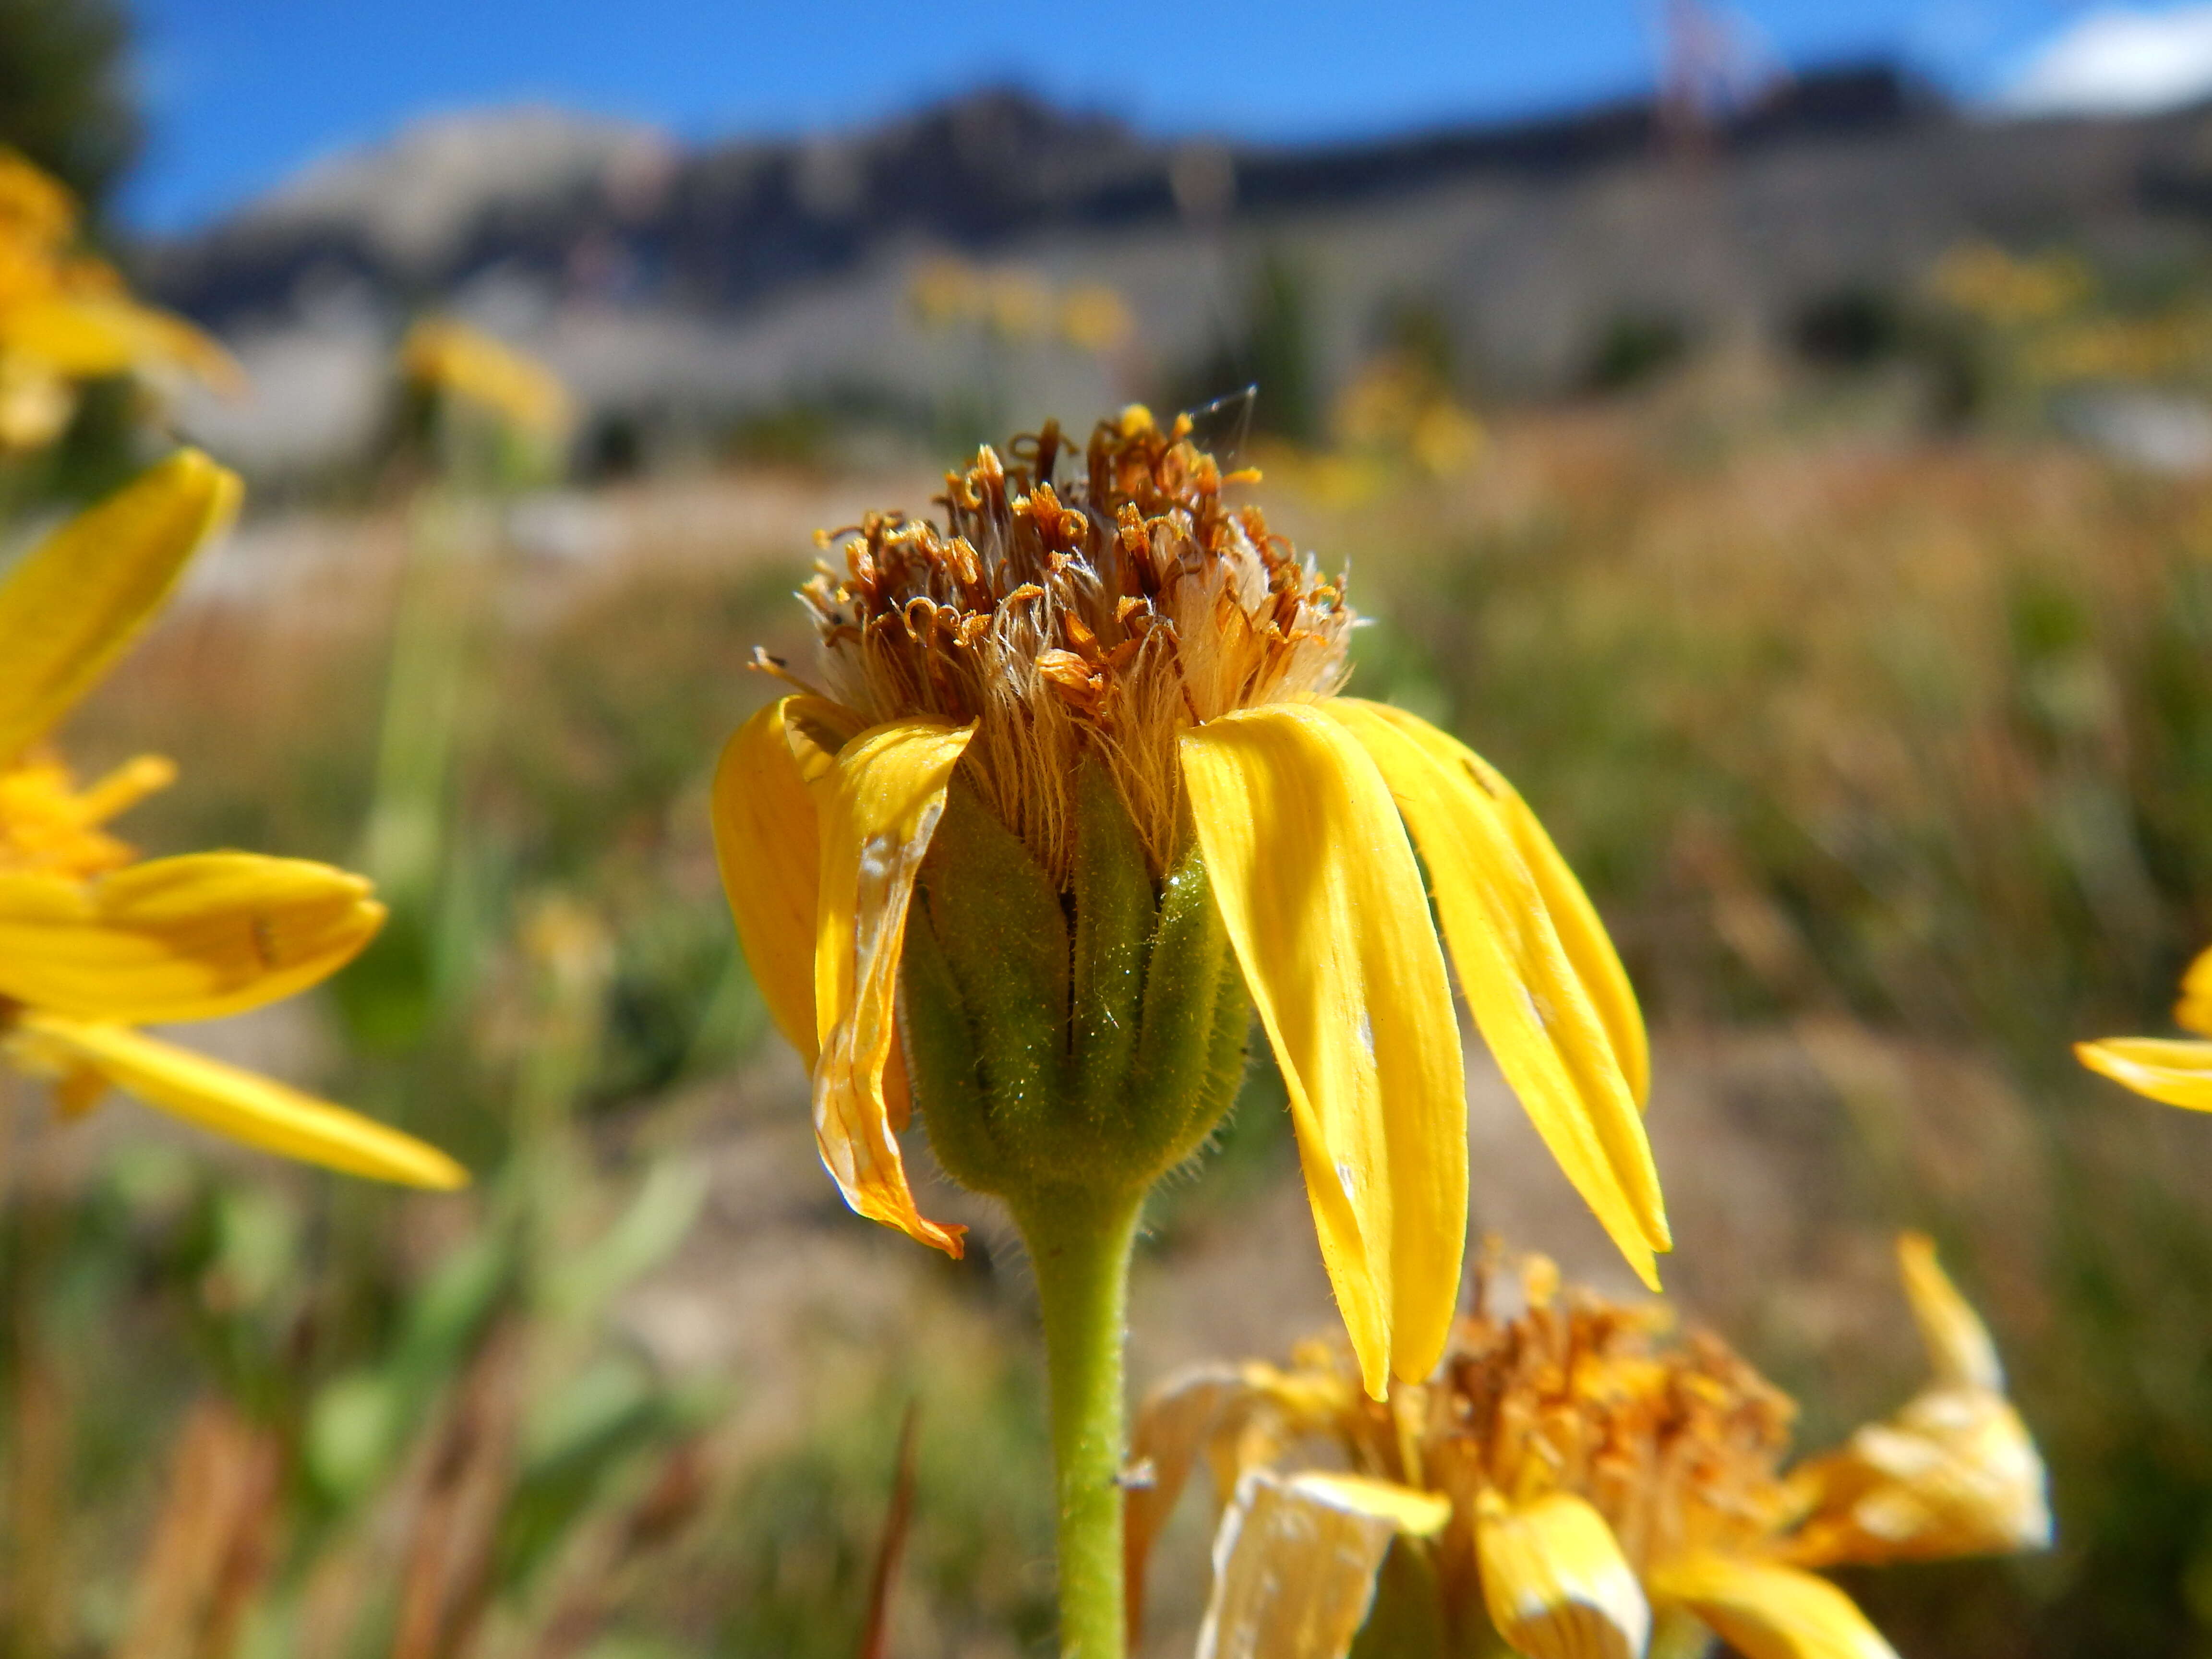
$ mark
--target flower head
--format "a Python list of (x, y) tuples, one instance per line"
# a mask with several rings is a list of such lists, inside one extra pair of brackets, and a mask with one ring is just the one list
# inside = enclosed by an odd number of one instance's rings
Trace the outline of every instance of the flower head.
[[(1794, 1403), (1719, 1340), (1702, 1333), (1670, 1341), (1668, 1311), (1558, 1291), (1556, 1270), (1540, 1257), (1521, 1266), (1518, 1314), (1497, 1310), (1507, 1286), (1494, 1265), (1485, 1273), (1477, 1313), (1460, 1324), (1437, 1381), (1372, 1402), (1326, 1346), (1307, 1347), (1286, 1371), (1263, 1365), (1202, 1370), (1169, 1382), (1145, 1409), (1134, 1443), (1162, 1478), (1133, 1506), (1129, 1547), (1137, 1565), (1201, 1450), (1223, 1497), (1304, 1444), (1329, 1443), (1360, 1477), (1449, 1500), (1452, 1517), (1435, 1547), (1436, 1584), (1455, 1620), (1485, 1619), (1516, 1650), (1538, 1656), (1642, 1654), (1656, 1623), (1715, 1630), (1747, 1655), (1886, 1655), (1890, 1651), (1848, 1600), (1812, 1569), (2017, 1551), (2047, 1546), (2051, 1528), (2041, 1458), (2010, 1403), (1987, 1331), (1942, 1272), (1928, 1239), (1906, 1234), (1899, 1243), (1905, 1285), (1935, 1372), (1931, 1383), (1893, 1417), (1861, 1428), (1839, 1449), (1790, 1466)], [(1298, 1576), (1286, 1553), (1268, 1564), (1278, 1580)]]
[(718, 854), (746, 954), (781, 1027), (813, 1066), (815, 1123), (824, 1160), (855, 1208), (957, 1253), (958, 1235), (920, 1216), (895, 1139), (913, 1093), (945, 1166), (967, 1183), (1032, 1203), (1109, 1176), (1141, 1191), (1204, 1138), (1234, 1091), (1248, 1005), (1255, 1007), (1285, 1078), (1322, 1249), (1370, 1389), (1426, 1375), (1442, 1350), (1457, 1290), (1466, 1229), (1465, 1091), (1443, 946), (1492, 1050), (1576, 1186), (1647, 1279), (1668, 1236), (1638, 1109), (1647, 1082), (1644, 1034), (1626, 975), (1587, 898), (1511, 785), (1458, 742), (1400, 710), (1342, 696), (1353, 614), (1335, 580), (1224, 493), (1253, 475), (1227, 476), (1188, 436), (1133, 407), (1074, 451), (1054, 425), (948, 477), (937, 524), (881, 513), (822, 541), (829, 562), (803, 596), (818, 627), (825, 695), (786, 696), (730, 740), (714, 786)]
[(1063, 489), (1048, 482), (1066, 449), (1055, 427), (1012, 446), (1014, 473), (988, 447), (967, 472), (947, 476), (943, 526), (890, 513), (868, 514), (856, 529), (820, 538), (842, 568), (824, 568), (804, 592), (823, 641), (822, 671), (830, 695), (870, 726), (920, 714), (974, 728), (963, 767), (996, 817), (1018, 833), (1048, 873), (1063, 878), (1073, 862), (1075, 780), (1086, 755), (1100, 758), (1132, 814), (1154, 870), (1168, 869), (1190, 835), (1177, 744), (1182, 732), (1240, 710), (1332, 694), (1344, 684), (1352, 614), (1340, 588), (1269, 531), (1257, 507), (1234, 508), (1222, 498), (1225, 479), (1214, 460), (1135, 409), (1095, 435), (1079, 477)]
[(316, 984), (350, 960), (374, 935), (384, 915), (364, 879), (319, 864), (225, 851), (145, 860), (106, 830), (108, 821), (173, 775), (167, 761), (143, 756), (85, 788), (43, 742), (62, 715), (101, 678), (160, 607), (190, 556), (235, 510), (238, 481), (198, 453), (185, 451), (61, 529), (0, 580), (0, 1060), (53, 1080), (64, 1109), (88, 1109), (112, 1084), (179, 1116), (252, 1146), (356, 1173), (429, 1187), (457, 1187), (465, 1176), (434, 1149), (286, 1086), (139, 1034), (132, 1026), (215, 1018), (260, 1006)]
[(0, 450), (36, 448), (57, 437), (75, 410), (76, 381), (134, 372), (163, 382), (195, 378), (228, 391), (242, 383), (235, 364), (215, 341), (181, 319), (137, 303), (112, 267), (80, 251), (76, 208), (64, 188), (18, 155), (0, 149)]
[(478, 329), (447, 319), (426, 319), (412, 325), (400, 348), (400, 370), (410, 382), (433, 393), (451, 396), (530, 434), (556, 437), (567, 428), (574, 410), (569, 396), (557, 377), (540, 362)]

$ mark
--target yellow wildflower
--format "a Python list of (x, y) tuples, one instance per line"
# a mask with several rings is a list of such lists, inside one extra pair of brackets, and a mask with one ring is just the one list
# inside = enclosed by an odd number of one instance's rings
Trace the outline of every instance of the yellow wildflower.
[[(960, 1234), (920, 1214), (895, 1137), (908, 1113), (908, 1074), (943, 1079), (945, 1099), (984, 1086), (988, 1109), (944, 1113), (915, 1086), (940, 1161), (968, 1183), (1042, 1206), (1122, 1181), (1138, 1192), (1196, 1143), (1163, 1129), (1126, 1171), (1113, 1164), (1156, 1092), (1139, 1086), (1086, 1097), (1102, 1056), (1137, 1049), (1139, 1079), (1157, 1022), (1214, 1032), (1210, 1088), (1241, 1067), (1247, 992), (1282, 1069), (1322, 1251), (1370, 1391), (1428, 1375), (1444, 1346), (1458, 1289), (1466, 1230), (1465, 1098), (1458, 1031), (1430, 897), (1479, 1027), (1565, 1172), (1647, 1282), (1668, 1238), (1639, 1108), (1648, 1084), (1645, 1036), (1629, 983), (1592, 907), (1526, 804), (1500, 775), (1459, 742), (1401, 710), (1341, 696), (1353, 614), (1340, 592), (1249, 508), (1228, 506), (1217, 464), (1190, 444), (1187, 418), (1165, 431), (1139, 407), (1100, 425), (1066, 482), (1057, 427), (947, 477), (944, 526), (879, 513), (822, 544), (843, 556), (808, 586), (829, 693), (782, 697), (730, 739), (714, 787), (718, 854), (747, 957), (778, 1025), (813, 1067), (813, 1110), (822, 1157), (854, 1208), (957, 1255)], [(1094, 975), (1093, 837), (1101, 813), (1127, 827), (1142, 916), (1128, 959)], [(1170, 945), (1145, 942), (1157, 913), (1159, 940), (1224, 933), (1226, 971), (1155, 998)], [(945, 1062), (933, 1016), (949, 981), (984, 1054)], [(1015, 981), (1045, 987), (1043, 1008), (980, 1012)], [(1083, 986), (1120, 986), (1127, 1012), (1093, 1017)], [(1027, 1048), (992, 1048), (993, 1021), (1042, 1033)], [(964, 877), (961, 850), (989, 845), (994, 875)]]
[[(2194, 1110), (2212, 1110), (2212, 1041), (2126, 1036), (2077, 1043), (2074, 1052), (2084, 1066), (2152, 1100)], [(2207, 950), (2194, 960), (2184, 976), (2181, 995), (2173, 1010), (2174, 1023), (2203, 1038), (2212, 1038), (2212, 950)]]
[(556, 438), (567, 429), (574, 413), (569, 396), (556, 375), (538, 361), (483, 331), (451, 319), (428, 318), (414, 325), (401, 344), (401, 372), (412, 383), (431, 392), (453, 397), (484, 410), (524, 431)]
[(217, 343), (182, 319), (137, 303), (112, 267), (76, 250), (79, 226), (75, 207), (64, 188), (15, 153), (0, 149), (0, 450), (40, 447), (58, 435), (76, 409), (76, 381), (132, 372), (169, 380), (188, 375), (228, 390), (241, 383), (235, 365)]
[(0, 580), (0, 1060), (54, 1081), (64, 1109), (84, 1110), (112, 1084), (182, 1118), (257, 1147), (362, 1175), (439, 1188), (461, 1185), (466, 1176), (449, 1158), (411, 1139), (275, 1082), (140, 1034), (132, 1026), (216, 1018), (265, 1005), (320, 981), (354, 957), (384, 916), (364, 879), (319, 864), (224, 851), (140, 861), (104, 828), (116, 814), (171, 779), (168, 762), (142, 757), (85, 789), (41, 743), (58, 719), (102, 677), (161, 606), (190, 556), (235, 511), (238, 480), (198, 453), (184, 451), (61, 529)]
[(1134, 330), (1134, 319), (1121, 294), (1109, 284), (1083, 282), (1060, 288), (1035, 271), (1018, 267), (980, 268), (957, 258), (936, 257), (922, 261), (908, 282), (908, 300), (921, 325), (931, 330), (974, 328), (1001, 340), (1020, 342), (1045, 337), (1097, 356), (1114, 352), (1126, 343)]
[(1059, 309), (1059, 333), (1068, 343), (1082, 350), (1102, 355), (1119, 349), (1134, 332), (1135, 321), (1128, 306), (1118, 290), (1104, 283), (1082, 283), (1068, 289), (1060, 297)]
[(2063, 251), (2031, 257), (2015, 256), (1992, 243), (1969, 240), (1954, 246), (1942, 256), (1930, 274), (1930, 286), (1938, 299), (1954, 308), (1996, 326), (2016, 326), (2043, 322), (2079, 307), (2090, 297), (2094, 285), (2090, 271), (2078, 257)]
[[(1137, 1567), (1201, 1451), (1228, 1505), (1217, 1551), (1216, 1613), (1236, 1583), (1297, 1583), (1301, 1598), (1352, 1595), (1364, 1617), (1379, 1562), (1254, 1537), (1244, 1513), (1253, 1478), (1302, 1442), (1333, 1443), (1358, 1477), (1402, 1494), (1448, 1499), (1452, 1512), (1430, 1557), (1441, 1626), (1467, 1632), (1487, 1627), (1534, 1659), (1639, 1655), (1650, 1649), (1698, 1651), (1697, 1633), (1713, 1632), (1752, 1659), (1800, 1659), (1815, 1654), (1887, 1659), (1892, 1650), (1819, 1569), (2009, 1552), (2046, 1547), (2051, 1532), (2042, 1461), (2013, 1407), (1987, 1330), (1943, 1273), (1925, 1237), (1905, 1234), (1898, 1245), (1905, 1285), (1935, 1373), (1932, 1382), (1893, 1418), (1861, 1428), (1837, 1449), (1785, 1468), (1794, 1405), (1715, 1337), (1664, 1343), (1665, 1310), (1618, 1307), (1588, 1293), (1559, 1295), (1554, 1269), (1540, 1257), (1523, 1264), (1518, 1316), (1489, 1311), (1501, 1288), (1486, 1273), (1478, 1313), (1461, 1324), (1437, 1380), (1370, 1402), (1328, 1348), (1310, 1345), (1285, 1371), (1259, 1364), (1194, 1371), (1165, 1385), (1141, 1413), (1134, 1444), (1156, 1479), (1133, 1498), (1128, 1545)], [(1317, 1659), (1345, 1651), (1333, 1638), (1256, 1648), (1223, 1638), (1200, 1654), (1267, 1650), (1285, 1659)], [(1274, 1628), (1273, 1610), (1255, 1603), (1229, 1636)]]

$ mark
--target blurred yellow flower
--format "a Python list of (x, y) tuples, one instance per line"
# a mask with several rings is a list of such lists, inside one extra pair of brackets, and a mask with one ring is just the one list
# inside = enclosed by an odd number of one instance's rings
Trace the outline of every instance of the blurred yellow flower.
[(930, 330), (971, 327), (1011, 343), (1050, 338), (1093, 356), (1111, 352), (1127, 342), (1135, 321), (1120, 291), (1103, 283), (1080, 283), (1060, 289), (1037, 272), (1018, 267), (981, 268), (956, 258), (935, 257), (921, 262), (908, 283), (908, 301), (920, 323)]
[(543, 436), (559, 437), (568, 427), (574, 410), (568, 392), (552, 371), (532, 357), (475, 328), (450, 319), (426, 318), (410, 328), (400, 349), (401, 372), (412, 384), (439, 395), (448, 395), (481, 409), (521, 430)]
[[(1074, 481), (1055, 484), (1059, 429), (1017, 443), (1012, 471), (989, 448), (941, 496), (946, 527), (880, 514), (823, 545), (844, 555), (808, 586), (830, 696), (788, 696), (758, 713), (728, 743), (714, 787), (717, 853), (748, 960), (778, 1024), (812, 1066), (814, 1116), (823, 1158), (854, 1209), (957, 1255), (960, 1234), (919, 1213), (896, 1138), (908, 1109), (905, 1066), (920, 1061), (896, 1042), (902, 966), (944, 928), (911, 899), (941, 817), (954, 811), (1018, 854), (1004, 867), (1053, 896), (1075, 890), (1085, 778), (1099, 777), (1131, 824), (1143, 900), (1163, 917), (1195, 892), (1190, 926), (1225, 931), (1238, 1065), (1248, 991), (1284, 1074), (1321, 1247), (1370, 1392), (1428, 1375), (1443, 1348), (1458, 1291), (1466, 1230), (1466, 1105), (1458, 1027), (1431, 901), (1479, 1027), (1561, 1166), (1648, 1283), (1669, 1239), (1640, 1112), (1649, 1056), (1633, 992), (1593, 908), (1533, 814), (1504, 777), (1455, 739), (1398, 709), (1340, 696), (1353, 614), (1340, 592), (1249, 508), (1227, 506), (1217, 464), (1190, 444), (1187, 418), (1166, 431), (1135, 407), (1097, 428)], [(1066, 951), (1024, 938), (1006, 949), (1041, 951), (1066, 999)], [(1115, 1098), (1098, 1108), (1109, 1149), (1115, 1118), (1143, 1105)], [(1181, 1018), (1206, 1030), (1218, 980)]]
[(236, 365), (214, 340), (183, 319), (136, 302), (112, 267), (76, 251), (79, 228), (76, 207), (63, 187), (19, 155), (0, 149), (0, 451), (39, 447), (58, 437), (76, 408), (76, 382), (131, 372), (171, 382), (187, 375), (228, 391), (243, 384)]
[(1370, 362), (1354, 377), (1338, 401), (1331, 421), (1339, 443), (1347, 450), (1388, 456), (1403, 456), (1431, 477), (1450, 477), (1465, 471), (1479, 456), (1486, 438), (1480, 421), (1455, 398), (1440, 375), (1401, 353), (1388, 353)]
[(2043, 322), (2080, 306), (2090, 296), (2094, 285), (2088, 269), (2078, 257), (2061, 251), (2035, 257), (2017, 257), (1992, 243), (1970, 240), (1953, 247), (1937, 262), (1929, 282), (1937, 299), (1978, 319), (1999, 327)]
[[(1319, 1528), (1254, 1530), (1253, 1495), (1285, 1482), (1267, 1467), (1308, 1440), (1331, 1443), (1370, 1488), (1449, 1504), (1449, 1523), (1397, 1529), (1437, 1539), (1427, 1561), (1441, 1622), (1462, 1632), (1487, 1625), (1515, 1651), (1541, 1659), (1701, 1651), (1709, 1632), (1753, 1659), (1891, 1659), (1892, 1651), (1850, 1600), (1816, 1569), (2038, 1549), (2051, 1536), (2043, 1462), (2014, 1409), (1986, 1328), (1942, 1273), (1928, 1239), (1908, 1233), (1898, 1243), (1905, 1285), (1935, 1376), (1894, 1417), (1861, 1428), (1837, 1450), (1784, 1468), (1794, 1405), (1714, 1337), (1661, 1344), (1667, 1313), (1556, 1291), (1557, 1272), (1539, 1257), (1522, 1264), (1523, 1311), (1511, 1318), (1487, 1310), (1502, 1289), (1486, 1273), (1478, 1313), (1461, 1325), (1437, 1380), (1370, 1402), (1325, 1345), (1310, 1345), (1286, 1371), (1261, 1364), (1204, 1369), (1170, 1381), (1141, 1413), (1133, 1448), (1154, 1476), (1130, 1501), (1132, 1613), (1139, 1617), (1142, 1559), (1201, 1454), (1227, 1505), (1216, 1551), (1216, 1589), (1200, 1656), (1265, 1651), (1273, 1659), (1338, 1659), (1368, 1606), (1381, 1559), (1329, 1545)], [(1296, 1603), (1354, 1604), (1358, 1615), (1337, 1635), (1285, 1620), (1281, 1608), (1237, 1589), (1255, 1582), (1281, 1586)]]
[(1059, 328), (1061, 337), (1078, 349), (1096, 354), (1115, 351), (1125, 343), (1134, 331), (1134, 318), (1119, 291), (1103, 283), (1085, 283), (1068, 289), (1059, 300)]
[[(2194, 1110), (2212, 1110), (2212, 1041), (2122, 1036), (2075, 1044), (2074, 1052), (2084, 1066), (2152, 1100)], [(2181, 995), (2172, 1012), (2176, 1024), (2203, 1038), (2212, 1038), (2212, 949), (2194, 959), (2183, 979)]]
[(118, 813), (171, 779), (167, 762), (143, 757), (85, 789), (40, 743), (65, 712), (100, 680), (161, 606), (188, 559), (235, 511), (238, 480), (195, 452), (185, 451), (61, 528), (0, 580), (0, 1060), (52, 1080), (64, 1110), (88, 1109), (112, 1084), (167, 1111), (250, 1146), (362, 1175), (436, 1188), (463, 1185), (465, 1172), (435, 1149), (284, 1085), (137, 1033), (134, 1025), (212, 1018), (263, 1006), (314, 985), (352, 959), (384, 917), (364, 879), (320, 864), (223, 851), (140, 861), (103, 827)]

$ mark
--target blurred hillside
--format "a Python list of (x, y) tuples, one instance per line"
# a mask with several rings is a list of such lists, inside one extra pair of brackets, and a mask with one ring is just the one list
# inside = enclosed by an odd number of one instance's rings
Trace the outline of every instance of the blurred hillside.
[[(1287, 149), (1150, 140), (1106, 115), (1064, 112), (1012, 91), (981, 93), (896, 121), (805, 141), (681, 149), (654, 131), (539, 110), (457, 115), (410, 128), (381, 148), (327, 161), (205, 233), (148, 251), (143, 275), (155, 295), (222, 332), (255, 378), (253, 402), (196, 412), (204, 436), (263, 471), (323, 466), (369, 441), (391, 339), (422, 307), (453, 308), (547, 358), (586, 402), (586, 453), (615, 463), (802, 410), (884, 418), (986, 428), (1139, 394), (1173, 400), (1267, 379), (1274, 398), (1321, 408), (1410, 307), (1448, 343), (1463, 394), (1555, 393), (1686, 343), (1789, 338), (1836, 307), (1905, 294), (1944, 250), (1971, 238), (2030, 251), (2060, 238), (2131, 272), (2167, 270), (2205, 248), (2212, 193), (2212, 117), (2200, 112), (2114, 121), (1971, 118), (1886, 67), (1810, 73), (1686, 134), (1655, 103), (1626, 103), (1528, 125), (1470, 127), (1352, 145)], [(999, 284), (996, 308), (975, 329), (945, 326), (915, 298), (949, 257)], [(1024, 319), (1080, 284), (1111, 290), (1137, 327), (1068, 340)], [(1308, 386), (1287, 387), (1259, 337), (1294, 328)]]

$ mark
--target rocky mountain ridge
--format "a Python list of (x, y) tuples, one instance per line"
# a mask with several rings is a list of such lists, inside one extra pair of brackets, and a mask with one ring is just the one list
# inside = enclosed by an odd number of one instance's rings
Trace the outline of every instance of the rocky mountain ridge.
[[(1879, 65), (1800, 76), (1725, 122), (1687, 131), (1649, 100), (1510, 126), (1474, 126), (1358, 143), (1289, 148), (1152, 139), (1104, 114), (1066, 112), (1013, 91), (984, 92), (868, 129), (806, 140), (681, 149), (650, 130), (538, 111), (452, 118), (317, 169), (206, 232), (150, 250), (143, 273), (154, 294), (223, 332), (256, 380), (252, 404), (195, 410), (196, 430), (252, 466), (318, 465), (366, 442), (388, 397), (390, 348), (410, 317), (432, 308), (468, 316), (546, 357), (577, 391), (594, 428), (651, 444), (800, 407), (896, 411), (935, 426), (987, 427), (1190, 391), (1198, 365), (1267, 379), (1248, 350), (1271, 302), (1295, 340), (1317, 407), (1373, 353), (1391, 318), (1418, 309), (1443, 341), (1463, 386), (1483, 396), (1549, 395), (1579, 381), (1609, 330), (1784, 337), (1809, 306), (1844, 292), (1909, 293), (1946, 249), (1973, 238), (2031, 250), (2063, 241), (2118, 265), (2171, 270), (2212, 256), (2212, 117), (2202, 109), (2128, 119), (1992, 119), (1961, 112)], [(949, 325), (916, 297), (949, 258), (1029, 307), (1080, 290), (1111, 289), (1135, 328), (1111, 349), (983, 321)]]

